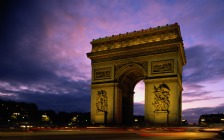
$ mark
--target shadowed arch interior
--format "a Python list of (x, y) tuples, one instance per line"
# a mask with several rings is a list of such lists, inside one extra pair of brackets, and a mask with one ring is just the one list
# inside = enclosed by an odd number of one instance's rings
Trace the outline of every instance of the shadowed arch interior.
[(143, 80), (146, 76), (146, 72), (144, 68), (138, 64), (132, 63), (128, 64), (124, 65), (126, 66), (122, 66), (125, 68), (121, 68), (117, 81), (118, 83), (118, 87), (121, 89), (122, 93), (122, 122), (126, 124), (130, 124), (131, 121), (132, 123), (133, 117), (133, 112), (134, 102), (133, 104), (134, 98), (134, 88), (139, 81)]

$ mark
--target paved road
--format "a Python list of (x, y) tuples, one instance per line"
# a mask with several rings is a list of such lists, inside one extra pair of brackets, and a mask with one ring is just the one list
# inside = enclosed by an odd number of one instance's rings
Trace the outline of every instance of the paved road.
[(212, 132), (191, 132), (191, 130), (179, 132), (169, 131), (152, 130), (144, 129), (74, 129), (70, 130), (66, 130), (40, 131), (16, 132), (3, 132), (5, 133), (0, 132), (0, 140), (81, 140), (130, 140), (134, 140), (165, 139), (180, 139), (184, 140), (191, 139), (216, 140), (220, 140), (224, 138), (219, 135), (219, 134)]

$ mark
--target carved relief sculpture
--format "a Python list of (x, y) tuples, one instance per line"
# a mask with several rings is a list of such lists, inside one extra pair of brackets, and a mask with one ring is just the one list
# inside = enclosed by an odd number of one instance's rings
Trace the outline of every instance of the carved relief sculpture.
[(155, 108), (155, 111), (168, 111), (168, 110), (170, 103), (169, 99), (170, 93), (169, 94), (170, 89), (166, 84), (162, 84), (157, 88), (158, 87), (154, 86), (154, 92), (155, 96), (153, 104)]
[(111, 67), (107, 67), (107, 68), (94, 69), (94, 80), (95, 80), (110, 79), (111, 77)]
[(99, 92), (98, 90), (96, 101), (97, 112), (107, 112), (108, 107), (107, 98), (107, 94), (105, 90), (100, 90)]
[(173, 73), (174, 69), (174, 60), (164, 60), (162, 61), (153, 61), (152, 64), (152, 74), (156, 74), (167, 73)]

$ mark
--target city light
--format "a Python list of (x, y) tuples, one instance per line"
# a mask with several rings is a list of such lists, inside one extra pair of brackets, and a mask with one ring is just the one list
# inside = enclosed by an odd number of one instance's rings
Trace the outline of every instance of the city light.
[(43, 116), (42, 114), (42, 121), (46, 121), (46, 122), (50, 121), (49, 115), (48, 117), (45, 113)]

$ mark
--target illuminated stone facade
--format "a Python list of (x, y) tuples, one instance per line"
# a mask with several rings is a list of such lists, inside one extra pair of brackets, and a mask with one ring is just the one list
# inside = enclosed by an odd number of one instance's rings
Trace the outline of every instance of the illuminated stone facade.
[(181, 35), (179, 25), (176, 23), (169, 25), (156, 27), (138, 31), (101, 38), (92, 41), (92, 51), (86, 55), (91, 59), (92, 69), (91, 100), (91, 119), (92, 123), (104, 123), (106, 122), (112, 124), (131, 124), (133, 121), (133, 100), (134, 88), (140, 80), (144, 80), (145, 84), (145, 122), (149, 125), (162, 125), (177, 126), (181, 124), (182, 105), (182, 68), (186, 63), (186, 59)]

